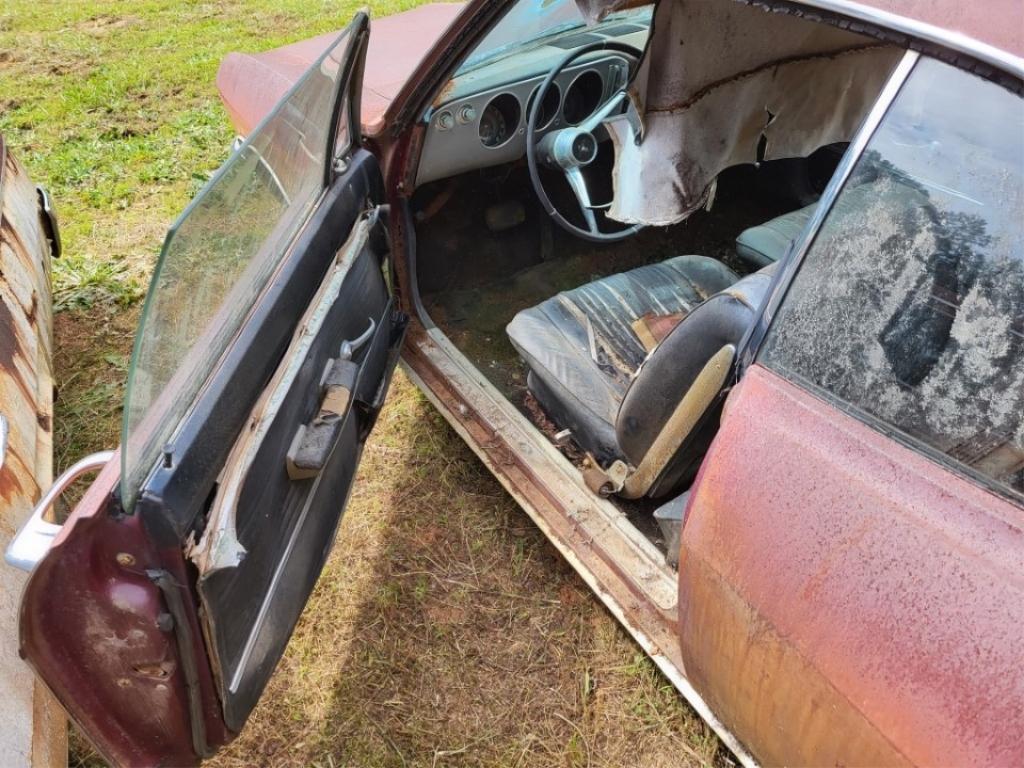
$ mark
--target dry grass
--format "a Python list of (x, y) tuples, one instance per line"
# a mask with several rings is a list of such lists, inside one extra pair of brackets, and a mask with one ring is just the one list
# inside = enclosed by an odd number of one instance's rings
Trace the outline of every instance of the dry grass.
[(364, 456), (357, 487), (323, 577), (265, 697), (239, 740), (214, 762), (222, 766), (252, 765), (393, 766), (485, 765), (493, 766), (672, 766), (713, 763), (718, 743), (533, 525), (404, 376), (398, 376), (386, 409)]
[[(513, 502), (403, 375), (399, 375), (365, 455), (358, 484), (326, 570), (266, 694), (240, 738), (213, 761), (213, 765), (408, 766), (681, 766), (723, 761), (717, 741)], [(56, 318), (57, 464), (117, 442), (123, 387), (140, 297), (166, 225), (224, 157), (231, 132), (212, 85), (216, 63), (225, 50), (266, 48), (340, 26), (356, 4), (261, 0), (215, 4), (202, 2), (82, 0), (61, 7), (27, 0), (6, 0), (0, 12), (0, 49), (14, 52), (0, 68), (0, 128), (37, 180), (49, 186), (61, 207), (67, 257), (54, 268), (60, 312)], [(75, 738), (72, 764), (98, 764), (86, 743)], [(374, 4), (378, 13), (409, 6), (408, 0)]]

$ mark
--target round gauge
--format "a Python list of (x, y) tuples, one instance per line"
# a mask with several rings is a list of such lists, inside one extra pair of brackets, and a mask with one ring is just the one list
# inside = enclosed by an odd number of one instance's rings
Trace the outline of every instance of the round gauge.
[(509, 140), (518, 128), (521, 110), (519, 102), (512, 94), (505, 93), (497, 96), (488, 103), (481, 115), (479, 125), (479, 134), (481, 142), (485, 147), (494, 148), (501, 146)]
[[(548, 89), (540, 106), (535, 126), (538, 130), (546, 128), (552, 122), (558, 111), (561, 101), (561, 94), (557, 84), (553, 83)], [(528, 120), (534, 106), (535, 98), (539, 88), (533, 91), (527, 105), (527, 118)]]
[(603, 90), (603, 82), (599, 73), (593, 70), (587, 70), (578, 76), (567, 89), (562, 107), (563, 115), (566, 121), (571, 125), (577, 125), (591, 115), (597, 108), (601, 101)]

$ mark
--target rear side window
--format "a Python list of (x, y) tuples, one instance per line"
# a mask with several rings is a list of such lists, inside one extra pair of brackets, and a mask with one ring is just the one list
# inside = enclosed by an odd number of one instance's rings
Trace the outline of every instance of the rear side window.
[(791, 380), (818, 390), (882, 428), (941, 455), (942, 459), (1012, 496), (1024, 498), (1024, 103), (1005, 89), (936, 61), (921, 59), (902, 88), (826, 218), (778, 312), (758, 359)]

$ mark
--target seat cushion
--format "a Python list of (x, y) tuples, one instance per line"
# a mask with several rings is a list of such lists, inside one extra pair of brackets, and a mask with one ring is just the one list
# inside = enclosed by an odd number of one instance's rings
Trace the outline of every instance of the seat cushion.
[(758, 269), (777, 262), (783, 257), (790, 243), (798, 237), (818, 206), (816, 202), (810, 205), (775, 218), (763, 224), (744, 230), (736, 240), (736, 253), (746, 264)]
[(619, 406), (634, 374), (646, 358), (651, 344), (651, 332), (657, 336), (661, 318), (676, 323), (705, 299), (735, 283), (739, 277), (719, 261), (701, 256), (682, 256), (614, 275), (557, 295), (532, 308), (519, 312), (507, 327), (507, 335), (530, 369), (528, 383), (531, 391), (558, 427), (571, 429), (578, 444), (604, 463), (621, 457), (614, 425)]

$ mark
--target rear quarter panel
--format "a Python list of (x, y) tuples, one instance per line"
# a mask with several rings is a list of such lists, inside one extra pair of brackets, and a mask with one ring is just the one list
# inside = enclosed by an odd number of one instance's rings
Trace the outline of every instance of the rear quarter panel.
[(753, 366), (730, 397), (721, 429), (697, 481), (683, 534), (680, 568), (680, 634), (686, 673), (711, 706), (761, 761), (774, 764), (882, 764), (1011, 765), (1024, 758), (1024, 509), (981, 488), (759, 366)]

